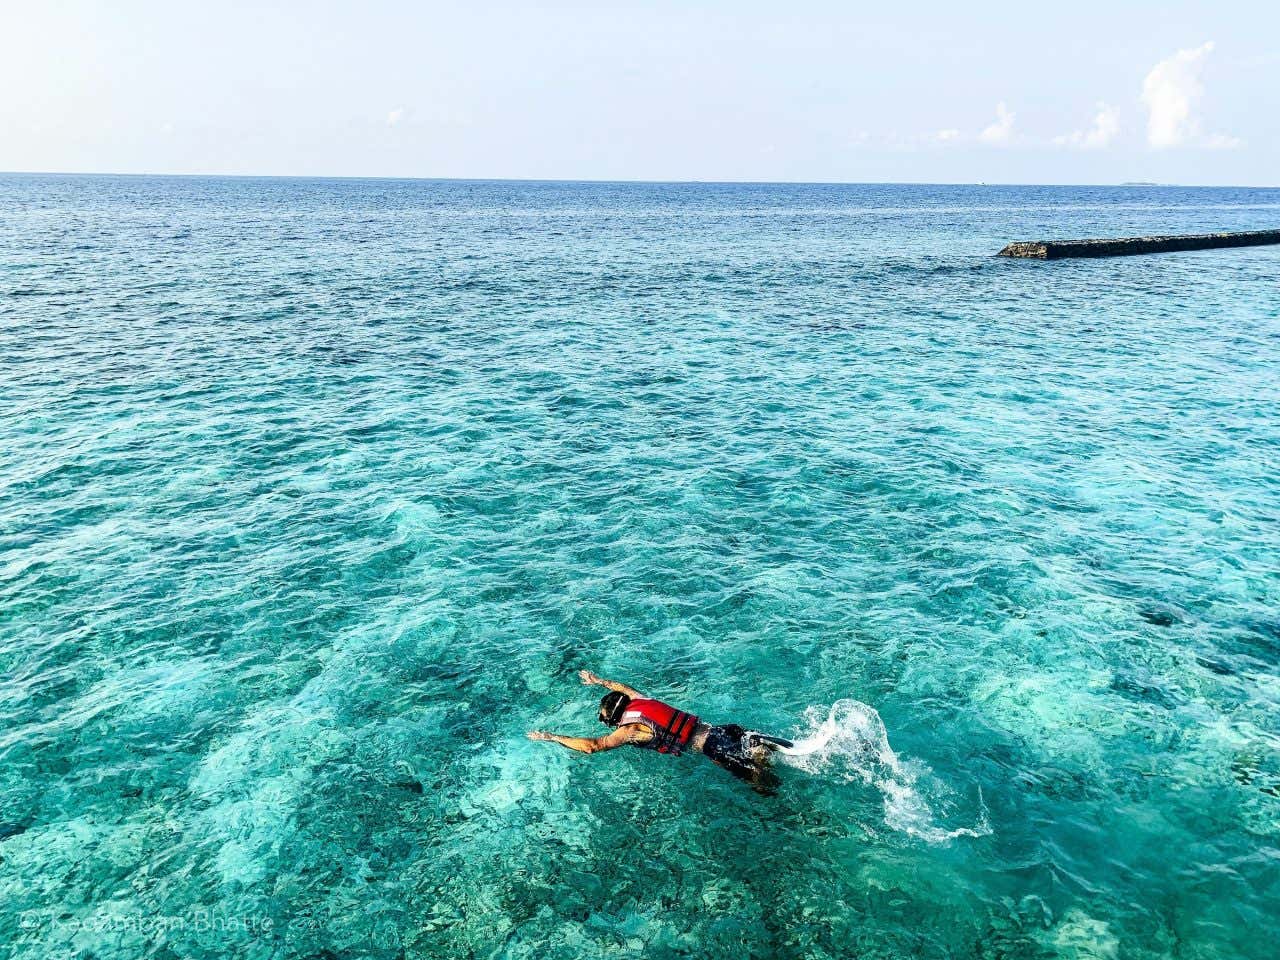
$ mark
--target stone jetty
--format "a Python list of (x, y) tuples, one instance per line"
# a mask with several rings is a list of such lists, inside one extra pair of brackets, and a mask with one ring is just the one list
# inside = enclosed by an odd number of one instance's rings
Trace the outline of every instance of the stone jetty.
[(1011, 242), (999, 252), (1000, 256), (1037, 259), (1086, 258), (1225, 248), (1273, 244), (1280, 244), (1280, 230), (1261, 230), (1255, 231), (1173, 236), (1155, 236), (1113, 239), (1094, 239), (1059, 241)]

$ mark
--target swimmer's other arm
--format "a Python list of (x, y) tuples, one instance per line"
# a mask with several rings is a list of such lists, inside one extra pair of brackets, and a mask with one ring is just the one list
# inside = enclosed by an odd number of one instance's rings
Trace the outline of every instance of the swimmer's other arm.
[(588, 754), (610, 750), (630, 743), (635, 735), (637, 725), (630, 725), (616, 729), (606, 736), (595, 738), (587, 738), (561, 735), (543, 731), (530, 731), (527, 735), (530, 740), (555, 742), (569, 749)]
[(612, 691), (619, 692), (633, 699), (643, 699), (643, 694), (633, 688), (619, 682), (602, 678), (588, 670), (581, 670), (578, 674), (584, 685), (600, 685)]

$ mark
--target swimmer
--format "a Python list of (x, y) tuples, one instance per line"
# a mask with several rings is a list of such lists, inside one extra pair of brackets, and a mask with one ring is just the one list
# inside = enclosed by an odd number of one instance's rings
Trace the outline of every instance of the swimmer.
[(770, 756), (775, 749), (792, 747), (791, 741), (746, 730), (737, 724), (708, 725), (693, 715), (658, 700), (647, 697), (627, 685), (601, 678), (584, 669), (578, 673), (584, 685), (602, 685), (610, 691), (601, 699), (598, 719), (615, 730), (597, 738), (568, 736), (535, 730), (527, 733), (530, 740), (554, 742), (575, 751), (590, 754), (629, 745), (676, 756), (685, 751), (699, 752), (737, 777), (750, 783), (757, 792), (773, 795), (779, 782), (777, 775), (770, 769)]

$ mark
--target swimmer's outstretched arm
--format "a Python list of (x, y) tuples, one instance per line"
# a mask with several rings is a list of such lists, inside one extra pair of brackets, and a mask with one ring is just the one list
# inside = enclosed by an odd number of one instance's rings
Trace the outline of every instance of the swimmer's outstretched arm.
[(621, 683), (602, 678), (588, 670), (581, 670), (578, 675), (585, 685), (600, 685), (610, 690), (621, 693), (633, 699), (643, 698), (643, 694), (633, 688)]
[(633, 724), (618, 729), (605, 736), (596, 738), (587, 738), (561, 735), (538, 730), (530, 731), (527, 735), (530, 740), (555, 742), (569, 749), (588, 754), (609, 750), (628, 744), (634, 736)]

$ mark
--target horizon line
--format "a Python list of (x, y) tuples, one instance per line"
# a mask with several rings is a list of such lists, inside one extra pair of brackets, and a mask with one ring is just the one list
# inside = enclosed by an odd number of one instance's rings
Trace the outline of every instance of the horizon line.
[(963, 186), (986, 187), (1051, 187), (1229, 189), (1278, 190), (1280, 186), (1229, 183), (1203, 184), (1132, 181), (1081, 183), (965, 181), (824, 180), (708, 179), (578, 178), (409, 176), (405, 175), (305, 174), (251, 174), (4, 170), (0, 170), (0, 177), (18, 176), (171, 178), (176, 179), (325, 180), (538, 184), (663, 185), (676, 186), (726, 186), (730, 185), (781, 186)]

